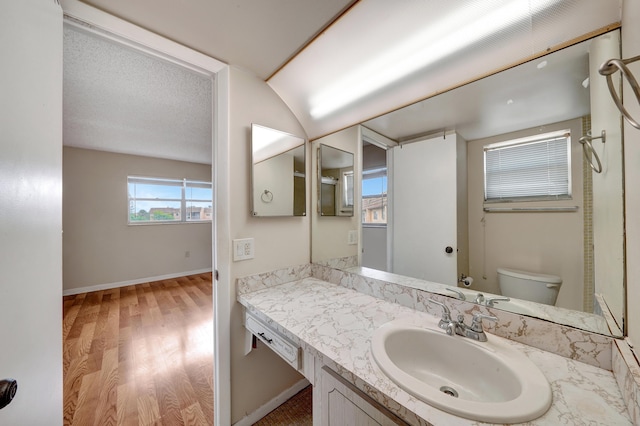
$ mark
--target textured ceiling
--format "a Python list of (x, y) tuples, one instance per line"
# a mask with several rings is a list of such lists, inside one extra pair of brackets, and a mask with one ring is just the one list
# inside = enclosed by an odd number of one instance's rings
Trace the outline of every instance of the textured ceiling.
[(65, 24), (64, 34), (63, 131), (65, 145), (107, 151), (150, 156), (211, 164), (212, 116), (212, 82), (210, 78), (155, 57), (150, 56)]
[(265, 80), (295, 54), (356, 0), (134, 0), (82, 0), (83, 2), (231, 65), (248, 70)]

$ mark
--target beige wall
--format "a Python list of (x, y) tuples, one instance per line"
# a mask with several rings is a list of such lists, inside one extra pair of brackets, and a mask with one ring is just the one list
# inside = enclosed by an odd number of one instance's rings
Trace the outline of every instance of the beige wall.
[[(635, 305), (640, 298), (640, 243), (640, 187), (638, 183), (640, 179), (640, 131), (628, 124), (625, 119), (624, 128), (625, 191), (626, 221), (626, 233), (627, 297), (626, 301), (627, 313), (627, 329), (629, 337), (636, 345), (640, 344), (640, 309)], [(622, 58), (628, 58), (640, 55), (640, 27), (636, 19), (640, 14), (640, 3), (636, 0), (623, 0), (622, 35)], [(640, 106), (629, 86), (625, 82), (624, 89), (625, 107), (636, 121), (640, 120)], [(637, 79), (640, 79), (640, 61), (628, 66)]]
[[(583, 260), (584, 256), (583, 241), (583, 216), (582, 153), (578, 140), (582, 133), (580, 119), (480, 140), (470, 141), (468, 145), (469, 249), (469, 275), (474, 278), (473, 288), (479, 291), (499, 294), (496, 268), (507, 267), (560, 276), (564, 280), (555, 306), (579, 310), (583, 310)], [(570, 128), (572, 136), (572, 200), (536, 203), (536, 205), (579, 206), (578, 211), (565, 213), (483, 213), (484, 190), (483, 185), (483, 146), (490, 143)], [(528, 206), (523, 203), (512, 203), (507, 206)], [(506, 204), (495, 204), (502, 207)]]
[[(231, 263), (231, 310), (231, 420), (233, 424), (303, 378), (270, 350), (261, 345), (247, 356), (243, 355), (245, 330), (242, 324), (242, 307), (236, 300), (235, 282), (236, 278), (290, 266), (308, 263), (310, 259), (309, 207), (305, 217), (285, 217), (257, 218), (251, 216), (250, 183), (250, 125), (254, 123), (273, 128), (306, 138), (305, 132), (289, 109), (265, 82), (243, 71), (232, 68), (230, 76), (230, 140), (229, 153), (230, 217), (230, 238), (255, 238), (255, 259)], [(310, 167), (307, 163), (307, 176)]]
[[(311, 162), (313, 166), (310, 196), (311, 200), (312, 252), (312, 261), (317, 262), (338, 258), (358, 255), (358, 245), (348, 245), (348, 231), (360, 231), (360, 197), (361, 191), (359, 183), (354, 189), (354, 215), (350, 217), (340, 216), (320, 216), (317, 212), (318, 201), (317, 176), (317, 164), (318, 148), (322, 143), (354, 154), (354, 176), (361, 176), (360, 166), (361, 160), (362, 141), (360, 131), (360, 126), (355, 126), (324, 137), (313, 142), (311, 150)], [(360, 182), (360, 178), (353, 181)]]
[[(160, 276), (210, 269), (212, 264), (212, 245), (211, 224), (128, 225), (127, 175), (205, 180), (211, 180), (211, 166), (207, 165), (67, 147), (63, 149), (63, 279), (65, 291), (92, 286), (124, 282)], [(189, 250), (189, 257), (184, 256)]]

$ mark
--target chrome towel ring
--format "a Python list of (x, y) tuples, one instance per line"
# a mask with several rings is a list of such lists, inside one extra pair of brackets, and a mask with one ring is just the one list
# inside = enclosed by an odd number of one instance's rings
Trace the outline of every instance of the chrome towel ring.
[(635, 94), (637, 100), (640, 104), (640, 87), (637, 81), (626, 65), (640, 60), (640, 55), (632, 58), (622, 60), (620, 59), (612, 59), (608, 60), (601, 65), (599, 69), (599, 73), (607, 78), (607, 84), (614, 102), (625, 118), (633, 127), (640, 129), (640, 123), (632, 118), (624, 106), (619, 96), (616, 91), (612, 80), (612, 76), (616, 71), (620, 70), (621, 74), (626, 78)]
[[(594, 139), (602, 139), (602, 143), (606, 143), (606, 131), (602, 129), (601, 136), (594, 137), (589, 134), (580, 138), (579, 142), (582, 146), (584, 155), (591, 168), (597, 173), (602, 173), (602, 165), (600, 160), (591, 142)], [(593, 159), (595, 159), (597, 166), (594, 164)]]

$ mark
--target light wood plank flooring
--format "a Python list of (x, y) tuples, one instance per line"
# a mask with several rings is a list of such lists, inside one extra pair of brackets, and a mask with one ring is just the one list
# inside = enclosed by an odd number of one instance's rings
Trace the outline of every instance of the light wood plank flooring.
[(63, 301), (64, 425), (213, 425), (213, 310), (211, 273), (186, 277), (64, 297)]

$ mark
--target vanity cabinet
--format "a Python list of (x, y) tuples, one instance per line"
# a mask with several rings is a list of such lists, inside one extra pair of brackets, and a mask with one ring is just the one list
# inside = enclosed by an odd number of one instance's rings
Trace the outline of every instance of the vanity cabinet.
[(363, 426), (373, 426), (408, 425), (375, 401), (327, 367), (323, 366), (319, 371), (319, 376), (315, 386), (319, 386), (319, 392), (315, 388), (314, 399), (320, 398), (319, 404), (314, 400), (314, 410), (320, 408), (320, 423), (316, 412), (314, 412), (314, 426), (342, 426), (346, 425)]

